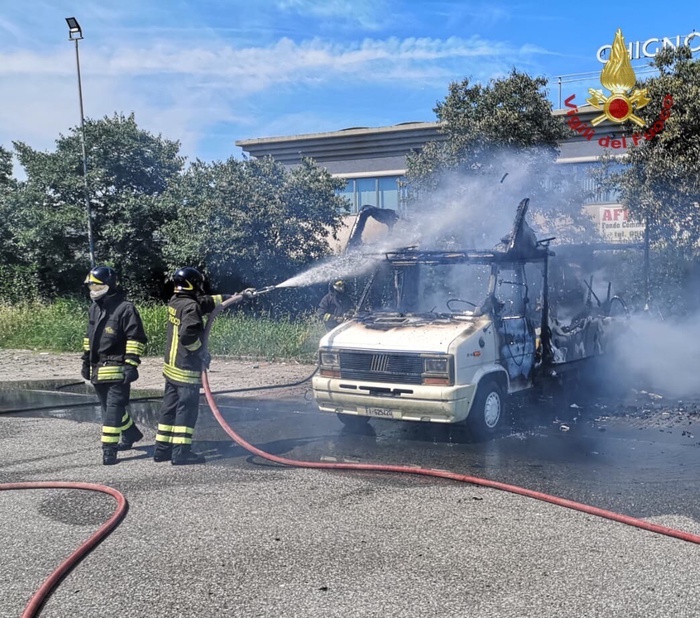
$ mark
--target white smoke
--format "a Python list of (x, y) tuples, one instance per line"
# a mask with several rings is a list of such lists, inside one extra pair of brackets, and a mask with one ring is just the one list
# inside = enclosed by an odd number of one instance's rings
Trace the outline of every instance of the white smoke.
[[(522, 155), (504, 151), (491, 160), (491, 173), (482, 175), (451, 173), (444, 176), (439, 189), (419, 204), (395, 225), (391, 233), (380, 240), (364, 247), (361, 252), (353, 252), (329, 259), (282, 283), (276, 287), (302, 287), (326, 282), (336, 278), (348, 278), (368, 273), (388, 251), (409, 246), (419, 246), (424, 249), (493, 249), (502, 239), (510, 234), (519, 201), (538, 191), (542, 177), (542, 167), (538, 168), (540, 176), (534, 177), (531, 159), (525, 160)], [(552, 163), (543, 173), (557, 174), (556, 165)]]
[(685, 321), (666, 322), (646, 316), (634, 316), (631, 320), (629, 333), (618, 340), (616, 344), (616, 360), (620, 380), (631, 379), (633, 384), (672, 397), (684, 397), (700, 395), (700, 381), (698, 377), (700, 366), (700, 316), (695, 316)]

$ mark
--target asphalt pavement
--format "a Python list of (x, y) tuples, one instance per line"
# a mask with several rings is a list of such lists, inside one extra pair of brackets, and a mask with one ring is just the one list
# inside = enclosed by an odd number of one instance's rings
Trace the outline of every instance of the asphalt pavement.
[[(120, 526), (64, 579), (41, 611), (41, 617), (302, 617), (468, 617), (472, 618), (611, 617), (678, 618), (700, 616), (700, 546), (517, 495), (450, 481), (398, 474), (339, 472), (281, 467), (253, 457), (237, 447), (201, 466), (177, 467), (152, 461), (153, 429), (148, 427), (143, 444), (122, 456), (118, 466), (102, 467), (98, 424), (89, 415), (83, 420), (0, 415), (0, 483), (57, 480), (105, 484), (121, 491), (129, 501), (129, 512)], [(0, 617), (19, 617), (29, 599), (54, 568), (113, 513), (114, 501), (107, 495), (75, 490), (0, 491), (1, 568), (0, 573)], [(700, 534), (700, 522), (675, 511), (671, 503), (664, 513), (648, 520)], [(458, 462), (450, 460), (453, 471), (478, 475), (478, 470), (454, 469)]]

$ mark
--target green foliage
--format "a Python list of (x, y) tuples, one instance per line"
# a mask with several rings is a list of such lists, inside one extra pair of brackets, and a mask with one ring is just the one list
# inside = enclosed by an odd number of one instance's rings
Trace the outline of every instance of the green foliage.
[(448, 95), (434, 110), (441, 125), (444, 140), (426, 144), (421, 152), (412, 153), (407, 159), (407, 177), (410, 183), (409, 206), (419, 203), (422, 211), (438, 201), (464, 203), (463, 210), (476, 213), (468, 223), (470, 228), (481, 225), (485, 230), (495, 223), (488, 219), (505, 207), (514, 209), (522, 197), (531, 197), (531, 212), (549, 232), (553, 230), (560, 241), (569, 241), (591, 236), (594, 232), (594, 224), (581, 210), (584, 196), (582, 191), (556, 174), (553, 164), (558, 154), (558, 145), (569, 133), (562, 117), (554, 116), (546, 91), (547, 79), (535, 77), (514, 70), (506, 77), (495, 79), (484, 85), (473, 83), (468, 79), (450, 84)]
[(146, 354), (150, 356), (159, 355), (163, 355), (165, 350), (165, 341), (168, 321), (167, 318), (167, 307), (162, 304), (157, 304), (152, 302), (148, 302), (143, 304), (137, 304), (137, 309), (142, 320), (145, 332), (148, 339)]
[(74, 351), (81, 354), (87, 322), (87, 302), (73, 299), (61, 299), (52, 303), (26, 302), (13, 305), (0, 304), (0, 347), (12, 349), (32, 349), (58, 351)]
[[(319, 340), (325, 331), (318, 320), (310, 315), (294, 320), (288, 318), (274, 319), (265, 316), (254, 318), (241, 313), (223, 312), (216, 320), (211, 334), (210, 349), (212, 354), (270, 360), (294, 359), (305, 362), (313, 362)], [(0, 304), (0, 348), (13, 349), (30, 349), (81, 354), (87, 323), (87, 311), (89, 303), (88, 299), (68, 299), (50, 303), (38, 302), (26, 302), (13, 305)], [(167, 323), (167, 308), (161, 304), (149, 303), (137, 306), (148, 338), (147, 356), (160, 356), (164, 354)]]
[(533, 78), (514, 69), (508, 77), (491, 80), (487, 85), (472, 84), (468, 78), (450, 84), (448, 94), (443, 102), (439, 102), (434, 110), (447, 140), (428, 144), (422, 151), (409, 157), (407, 175), (412, 184), (419, 189), (437, 187), (445, 170), (458, 170), (466, 174), (485, 173), (495, 166), (501, 149), (512, 148), (523, 156), (539, 158), (543, 155), (552, 162), (556, 158), (558, 143), (566, 136), (566, 126), (560, 117), (553, 117), (551, 103), (547, 100), (545, 89), (548, 80), (541, 77)]
[[(307, 160), (291, 172), (269, 158), (241, 161), (230, 158), (226, 162), (207, 165), (199, 161), (192, 165), (173, 186), (167, 197), (177, 211), (177, 217), (162, 229), (165, 240), (164, 254), (171, 269), (188, 264), (205, 269), (214, 290), (228, 292), (236, 291), (248, 286), (259, 287), (281, 283), (330, 251), (326, 237), (328, 233), (338, 231), (346, 202), (335, 194), (344, 185), (342, 180), (332, 178), (329, 173)], [(308, 309), (310, 299), (300, 303), (301, 296), (289, 294), (277, 299), (277, 309), (298, 311), (303, 306)], [(260, 300), (257, 307), (266, 308), (265, 300)]]
[(602, 183), (619, 191), (621, 201), (635, 219), (648, 222), (652, 253), (649, 292), (656, 306), (666, 315), (687, 311), (698, 305), (697, 294), (690, 293), (698, 287), (697, 267), (698, 239), (700, 235), (700, 147), (696, 136), (700, 134), (700, 60), (694, 60), (688, 48), (666, 48), (658, 53), (654, 61), (660, 74), (647, 79), (639, 85), (647, 90), (650, 103), (636, 112), (647, 124), (644, 130), (630, 123), (625, 126), (628, 131), (643, 135), (659, 120), (665, 96), (673, 97), (673, 104), (662, 131), (627, 151), (621, 165), (615, 165), (609, 157), (604, 158), (598, 178)]
[[(93, 227), (96, 261), (114, 266), (127, 286), (139, 296), (160, 291), (164, 267), (161, 257), (159, 229), (175, 214), (159, 197), (182, 167), (184, 161), (178, 154), (179, 144), (139, 129), (133, 116), (116, 115), (111, 118), (85, 121), (85, 136), (87, 155), (87, 192), (93, 217)], [(86, 190), (82, 169), (81, 132), (73, 128), (68, 136), (59, 136), (54, 152), (39, 152), (22, 143), (14, 143), (17, 156), (27, 175), (8, 199), (7, 206), (12, 212), (8, 228), (11, 237), (6, 241), (15, 256), (13, 264), (31, 269), (36, 273), (42, 296), (77, 293), (89, 267), (88, 255)]]
[[(652, 241), (662, 246), (670, 244), (686, 248), (691, 254), (695, 252), (700, 230), (700, 146), (696, 138), (700, 133), (700, 60), (693, 60), (688, 48), (673, 49), (667, 48), (658, 53), (654, 61), (660, 71), (660, 75), (646, 79), (641, 85), (646, 88), (651, 102), (637, 113), (650, 128), (660, 116), (665, 95), (673, 97), (673, 105), (663, 130), (649, 141), (645, 141), (637, 147), (629, 149), (624, 160), (625, 166), (621, 171), (611, 174), (611, 182), (620, 192), (622, 202), (636, 218), (651, 221), (650, 231)], [(627, 126), (639, 133), (646, 133), (634, 125)]]
[(0, 145), (0, 189), (7, 187), (13, 184), (14, 180), (12, 177), (12, 153)]
[(29, 265), (8, 263), (9, 260), (2, 260), (0, 263), (0, 299), (5, 303), (19, 303), (35, 301), (40, 299), (40, 283), (36, 272)]
[(210, 345), (212, 354), (239, 357), (248, 357), (275, 360), (294, 358), (308, 362), (314, 360), (319, 340), (325, 331), (317, 320), (309, 316), (305, 320), (273, 319), (264, 316), (253, 319), (242, 314), (224, 314), (217, 318), (212, 330)]

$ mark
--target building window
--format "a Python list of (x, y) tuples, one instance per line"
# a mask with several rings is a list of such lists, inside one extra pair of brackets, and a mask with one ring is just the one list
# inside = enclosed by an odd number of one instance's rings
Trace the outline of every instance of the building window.
[(378, 205), (383, 208), (398, 210), (399, 203), (398, 196), (398, 177), (391, 176), (393, 177), (382, 177), (378, 179), (378, 195), (379, 201)]
[(398, 210), (399, 206), (399, 182), (400, 176), (383, 176), (374, 178), (368, 178), (348, 179), (345, 188), (339, 192), (339, 195), (348, 199), (351, 205), (351, 212), (356, 213), (361, 207), (366, 205), (383, 208)]
[(565, 193), (572, 191), (584, 191), (583, 205), (606, 203), (618, 203), (620, 193), (612, 189), (603, 189), (591, 173), (600, 164), (593, 162), (580, 163), (562, 164), (556, 166), (556, 172), (547, 178), (544, 185), (549, 189), (553, 189)]
[(350, 203), (350, 211), (354, 213), (358, 211), (355, 193), (355, 181), (351, 179), (348, 180), (344, 189), (338, 192), (339, 196), (347, 199)]

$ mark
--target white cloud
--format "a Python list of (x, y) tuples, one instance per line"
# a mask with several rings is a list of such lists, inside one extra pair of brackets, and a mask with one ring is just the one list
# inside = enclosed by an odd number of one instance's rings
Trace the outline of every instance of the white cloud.
[(304, 16), (310, 16), (325, 19), (334, 19), (354, 23), (368, 30), (376, 30), (385, 25), (392, 13), (386, 0), (276, 0), (276, 7), (283, 12), (289, 12)]
[[(411, 38), (366, 39), (361, 42), (349, 44), (332, 43), (316, 38), (299, 43), (285, 37), (272, 46), (237, 49), (229, 45), (202, 45), (185, 48), (169, 42), (156, 42), (152, 44), (114, 47), (82, 48), (81, 61), (84, 72), (105, 76), (138, 76), (160, 74), (177, 74), (181, 76), (233, 78), (243, 79), (245, 85), (255, 91), (279, 83), (285, 83), (312, 75), (316, 80), (331, 81), (342, 75), (377, 81), (400, 78), (394, 68), (397, 64), (415, 70), (422, 69), (426, 78), (441, 67), (436, 63), (478, 58), (506, 61), (512, 64), (520, 56), (547, 53), (542, 49), (531, 46), (517, 49), (503, 42), (490, 42), (475, 36), (467, 39), (452, 37), (447, 39)], [(45, 53), (26, 51), (0, 53), (0, 75), (65, 75), (75, 71), (72, 50), (53, 49)]]
[[(367, 39), (350, 43), (331, 42), (318, 38), (296, 42), (286, 37), (268, 46), (237, 48), (222, 40), (188, 41), (187, 47), (176, 41), (135, 38), (99, 43), (87, 39), (79, 44), (86, 117), (97, 118), (117, 112), (135, 112), (140, 127), (183, 142), (183, 153), (191, 157), (198, 153), (200, 139), (218, 125), (231, 124), (247, 127), (247, 135), (229, 139), (232, 152), (233, 140), (255, 134), (256, 127), (303, 113), (305, 107), (295, 92), (310, 96), (324, 96), (326, 92), (371, 87), (407, 92), (433, 87), (442, 94), (448, 82), (468, 76), (481, 80), (505, 72), (514, 64), (524, 64), (542, 49), (516, 49), (507, 44), (474, 36), (469, 38), (407, 38)], [(27, 49), (0, 52), (0, 77), (4, 86), (0, 94), (0, 145), (17, 139), (38, 148), (50, 148), (58, 134), (79, 123), (74, 47), (66, 41), (43, 50)], [(258, 109), (251, 109), (251, 98), (264, 102), (268, 114), (264, 119)], [(296, 104), (296, 109), (287, 108), (286, 101)]]

